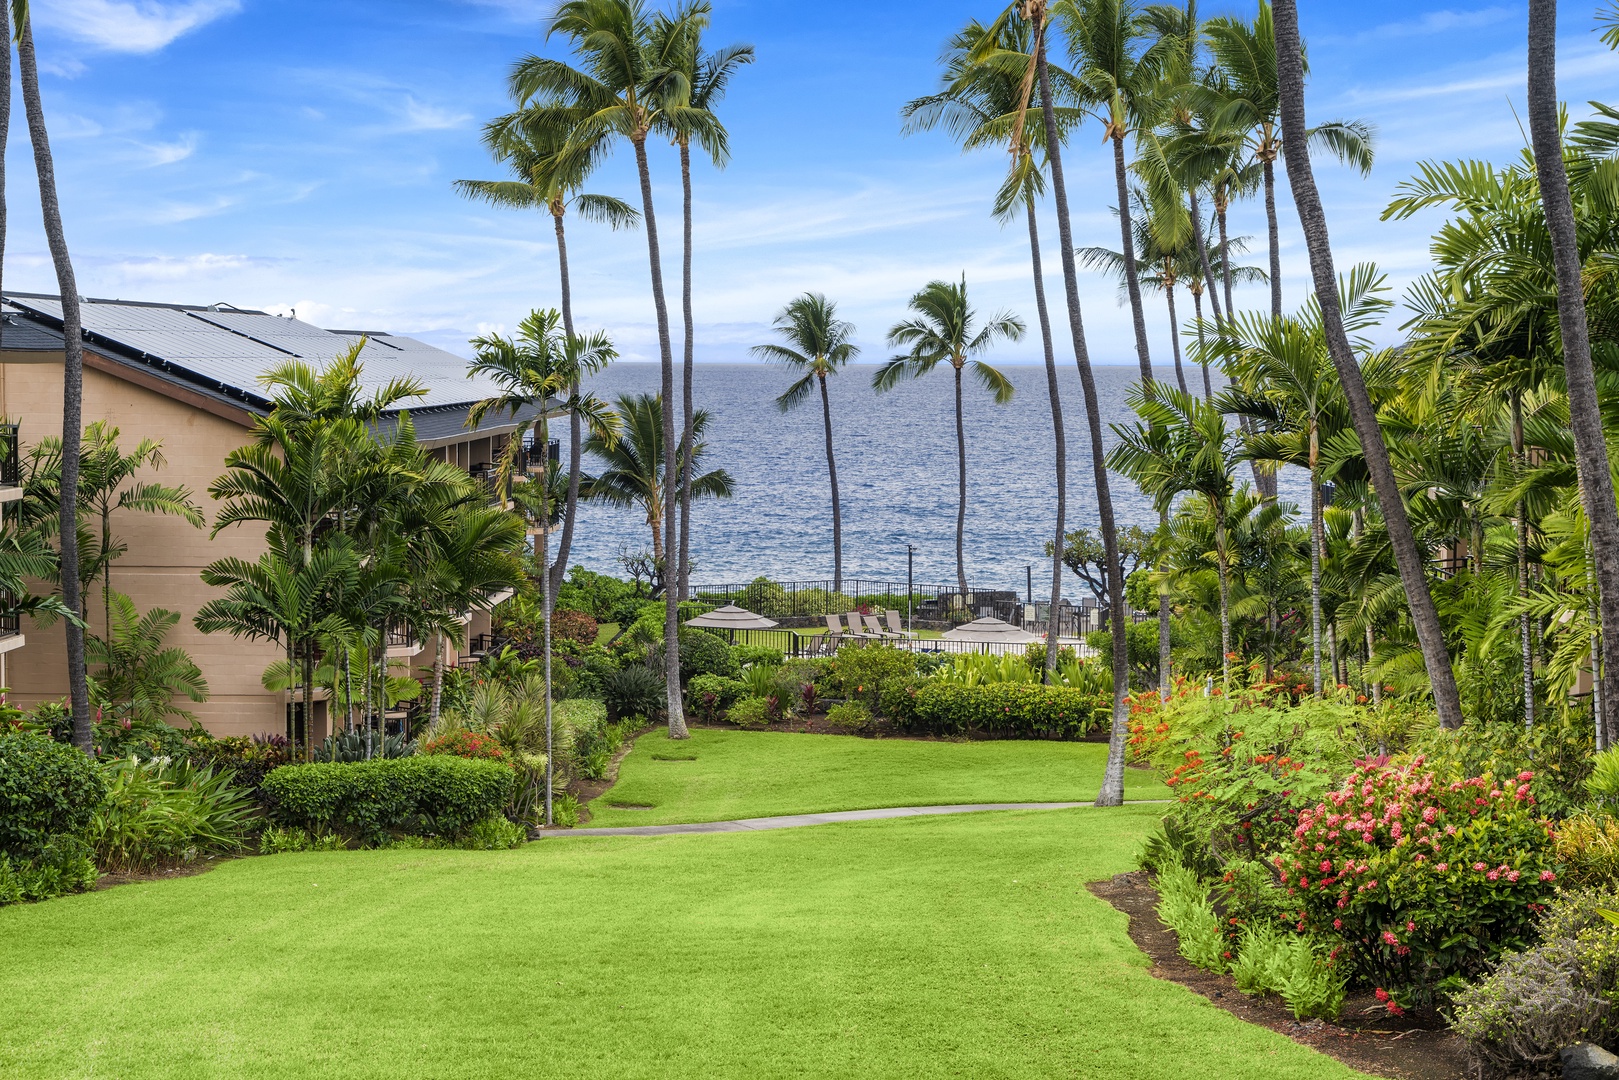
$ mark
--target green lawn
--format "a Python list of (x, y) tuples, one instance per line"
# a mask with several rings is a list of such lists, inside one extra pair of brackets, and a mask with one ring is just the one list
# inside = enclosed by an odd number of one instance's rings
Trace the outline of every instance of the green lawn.
[(511, 852), (410, 851), (301, 854), (238, 860), (199, 876), (0, 910), (0, 1075), (10, 1080), (78, 1077), (435, 1080), (527, 1078), (1051, 1078), (1333, 1080), (1359, 1075), (1281, 1036), (1241, 1022), (1178, 985), (1154, 979), (1125, 933), (1126, 918), (1086, 892), (1084, 883), (1127, 869), (1156, 808), (980, 814), (825, 826), (773, 832), (649, 838), (552, 837)]
[[(621, 763), (618, 783), (590, 805), (593, 826), (698, 822), (825, 811), (913, 805), (1090, 800), (1097, 794), (1107, 756), (1106, 744), (1027, 741), (939, 742), (793, 733), (694, 729), (690, 740), (672, 743), (660, 729), (644, 734)], [(1168, 798), (1170, 792), (1151, 773), (1127, 769), (1126, 796), (1132, 799)], [(618, 809), (613, 803), (651, 806), (640, 810)]]

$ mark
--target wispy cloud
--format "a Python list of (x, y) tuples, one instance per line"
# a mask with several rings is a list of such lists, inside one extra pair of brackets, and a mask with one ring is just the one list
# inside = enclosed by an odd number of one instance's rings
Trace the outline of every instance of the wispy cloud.
[(465, 126), (474, 118), (470, 113), (432, 105), (420, 101), (408, 93), (395, 107), (404, 124), (399, 130), (403, 132), (453, 129)]
[[(1457, 97), (1522, 89), (1526, 80), (1524, 56), (1520, 53), (1509, 56), (1498, 56), (1488, 63), (1469, 66), (1491, 72), (1487, 75), (1444, 78), (1431, 82), (1389, 86), (1382, 89), (1354, 89), (1345, 94), (1345, 100), (1353, 104), (1390, 105), (1440, 98)], [(1579, 47), (1561, 47), (1558, 65), (1559, 82), (1564, 85), (1575, 80), (1619, 72), (1619, 55), (1605, 48), (1594, 47), (1582, 42)]]
[(239, 199), (227, 196), (216, 196), (209, 199), (193, 202), (171, 202), (158, 207), (147, 217), (153, 224), (175, 224), (212, 216), (222, 213), (238, 203)]
[(1483, 28), (1517, 16), (1518, 10), (1504, 5), (1471, 10), (1444, 10), (1428, 12), (1418, 18), (1381, 24), (1346, 37), (1323, 39), (1327, 41), (1361, 44)]
[(197, 133), (185, 133), (177, 141), (146, 144), (137, 142), (136, 147), (146, 167), (157, 167), (182, 161), (190, 157), (195, 151), (198, 141)]
[(204, 252), (190, 255), (168, 256), (129, 256), (103, 261), (98, 268), (107, 274), (131, 283), (154, 282), (179, 282), (197, 279), (212, 283), (222, 275), (230, 272), (273, 265), (277, 260), (241, 254), (220, 254)]
[(160, 50), (184, 34), (240, 10), (240, 0), (190, 0), (180, 3), (165, 3), (154, 0), (59, 0), (55, 3), (35, 5), (32, 16), (41, 24), (103, 50), (116, 52), (149, 53)]

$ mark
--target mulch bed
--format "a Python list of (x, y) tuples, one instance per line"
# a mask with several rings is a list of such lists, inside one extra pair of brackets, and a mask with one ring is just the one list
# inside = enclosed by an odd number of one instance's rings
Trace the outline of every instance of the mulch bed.
[(211, 856), (193, 863), (157, 868), (149, 871), (128, 873), (105, 873), (100, 875), (92, 891), (99, 891), (123, 885), (162, 881), (202, 874), (224, 862), (248, 856), (247, 852), (234, 855)]
[(1370, 993), (1351, 994), (1344, 1004), (1343, 1019), (1336, 1024), (1318, 1020), (1298, 1022), (1283, 1002), (1272, 994), (1254, 998), (1241, 994), (1230, 975), (1212, 973), (1192, 965), (1178, 954), (1176, 935), (1157, 918), (1158, 896), (1146, 872), (1138, 871), (1089, 885), (1090, 891), (1130, 917), (1128, 933), (1134, 943), (1152, 960), (1151, 975), (1184, 985), (1242, 1020), (1268, 1028), (1364, 1072), (1400, 1080), (1466, 1080), (1472, 1076), (1461, 1039), (1444, 1029), (1443, 1021), (1435, 1015), (1414, 1012), (1403, 1019), (1388, 1016)]

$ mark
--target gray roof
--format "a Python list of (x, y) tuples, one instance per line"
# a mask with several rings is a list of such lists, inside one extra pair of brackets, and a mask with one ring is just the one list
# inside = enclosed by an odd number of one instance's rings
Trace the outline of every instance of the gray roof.
[[(451, 434), (449, 420), (458, 431), (469, 404), (499, 392), (487, 377), (467, 378), (468, 360), (417, 340), (381, 332), (329, 331), (297, 319), (222, 305), (208, 307), (87, 299), (81, 305), (86, 343), (119, 353), (119, 359), (138, 362), (159, 375), (260, 410), (269, 406), (259, 378), (274, 367), (296, 357), (320, 366), (363, 339), (361, 383), (366, 389), (376, 389), (395, 379), (413, 378), (426, 392), (401, 404), (415, 416), (435, 413), (444, 437)], [(61, 349), (61, 305), (58, 297), (7, 292), (3, 311), (12, 317), (0, 326), (0, 348), (52, 351)], [(483, 428), (509, 427), (510, 421), (492, 419)]]

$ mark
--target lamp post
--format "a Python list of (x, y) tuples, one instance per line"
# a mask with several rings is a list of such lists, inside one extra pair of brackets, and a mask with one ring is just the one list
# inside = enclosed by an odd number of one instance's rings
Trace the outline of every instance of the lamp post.
[(913, 630), (912, 621), (914, 598), (914, 545), (907, 543), (907, 631)]

